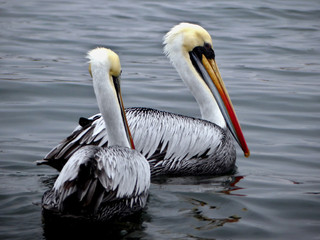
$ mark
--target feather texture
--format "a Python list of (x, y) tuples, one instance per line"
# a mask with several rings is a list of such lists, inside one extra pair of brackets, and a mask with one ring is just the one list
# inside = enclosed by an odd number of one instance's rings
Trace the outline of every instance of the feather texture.
[[(164, 51), (199, 105), (202, 120), (147, 108), (132, 108), (126, 109), (128, 123), (136, 149), (144, 155), (149, 162), (152, 175), (201, 175), (205, 174), (218, 175), (226, 173), (234, 169), (236, 156), (235, 147), (229, 129), (244, 151), (246, 156), (250, 155), (239, 124), (218, 69), (215, 59), (211, 36), (203, 27), (194, 24), (182, 23), (173, 27), (164, 37)], [(107, 147), (113, 129), (110, 127), (109, 137), (106, 131), (112, 121), (107, 121), (107, 115), (103, 115), (107, 123), (107, 127), (100, 113), (88, 119), (80, 119), (80, 124), (67, 139), (63, 140), (59, 145), (48, 153), (43, 160), (38, 161), (38, 164), (47, 164), (60, 171), (71, 155), (81, 147), (89, 144)], [(102, 109), (108, 101), (101, 98), (98, 102)], [(101, 87), (97, 87), (97, 92), (104, 96), (104, 91), (98, 91)], [(231, 120), (230, 114), (233, 116)]]
[[(147, 161), (138, 151), (131, 149), (130, 132), (127, 125), (120, 92), (119, 78), (121, 71), (119, 57), (109, 49), (97, 48), (87, 53), (90, 60), (90, 69), (93, 79), (93, 84), (99, 108), (103, 116), (94, 116), (90, 119), (80, 118), (79, 122), (80, 126), (76, 128), (72, 134), (53, 150), (56, 159), (68, 158), (67, 162), (54, 161), (54, 165), (62, 170), (52, 189), (46, 192), (42, 199), (42, 206), (45, 211), (76, 217), (87, 218), (91, 220), (106, 221), (115, 218), (121, 218), (135, 213), (145, 207), (147, 200), (150, 183), (150, 167)], [(108, 132), (108, 140), (110, 147), (96, 146), (104, 143), (104, 132)], [(104, 121), (109, 121), (106, 127)]]
[[(211, 122), (199, 119), (166, 112), (148, 108), (127, 108), (126, 113), (128, 122), (136, 148), (149, 162), (152, 176), (165, 174), (180, 175), (195, 175), (212, 174), (219, 175), (234, 170), (236, 155), (235, 148), (232, 137), (227, 129), (223, 129)], [(39, 164), (47, 164), (59, 170), (60, 170), (74, 152), (82, 146), (90, 144), (104, 147), (108, 146), (108, 135), (106, 131), (104, 121), (99, 113), (87, 119), (92, 123), (84, 126), (78, 125), (70, 136), (64, 140), (50, 152), (45, 157)], [(87, 140), (83, 141), (84, 136), (89, 136)]]
[(94, 220), (105, 221), (117, 217), (124, 217), (129, 213), (142, 209), (146, 204), (150, 182), (150, 170), (149, 165), (143, 156), (134, 150), (117, 146), (106, 148), (95, 146), (85, 146), (76, 151), (65, 165), (51, 190), (45, 193), (42, 200), (42, 205), (45, 210), (89, 218)]

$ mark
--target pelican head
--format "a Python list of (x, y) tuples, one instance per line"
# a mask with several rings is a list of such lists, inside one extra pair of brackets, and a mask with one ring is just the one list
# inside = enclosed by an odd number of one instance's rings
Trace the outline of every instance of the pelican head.
[(199, 25), (187, 23), (180, 23), (172, 28), (164, 37), (164, 51), (198, 102), (202, 116), (205, 119), (215, 123), (223, 128), (227, 127), (230, 131), (242, 149), (246, 158), (251, 154), (248, 148), (233, 106), (221, 76), (215, 60), (215, 54), (213, 48), (212, 39), (209, 33)]
[(119, 56), (111, 50), (106, 48), (97, 48), (88, 52), (89, 64), (89, 72), (93, 79), (93, 85), (99, 108), (106, 123), (107, 121), (106, 127), (108, 134), (110, 137), (109, 142), (109, 146), (116, 145), (134, 148), (132, 137), (128, 125), (122, 100), (120, 84), (121, 66)]

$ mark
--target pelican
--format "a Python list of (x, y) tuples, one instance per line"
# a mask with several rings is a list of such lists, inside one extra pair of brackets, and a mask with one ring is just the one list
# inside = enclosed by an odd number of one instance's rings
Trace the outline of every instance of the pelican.
[[(130, 108), (126, 109), (127, 118), (137, 150), (141, 152), (147, 159), (150, 165), (152, 176), (163, 175), (221, 175), (234, 171), (236, 158), (236, 151), (233, 138), (238, 142), (247, 158), (250, 154), (246, 142), (229, 96), (216, 63), (211, 37), (205, 29), (198, 25), (187, 23), (180, 23), (172, 28), (164, 37), (164, 51), (184, 82), (190, 90), (199, 105), (202, 119), (195, 118), (148, 108)], [(81, 118), (78, 125), (69, 137), (64, 140), (47, 154), (43, 160), (38, 161), (38, 164), (46, 164), (60, 170), (69, 159), (71, 154), (83, 145), (94, 144), (101, 146), (107, 146), (109, 139), (101, 113), (87, 119)]]
[(42, 206), (44, 211), (56, 213), (63, 215), (74, 216), (99, 221), (105, 221), (116, 218), (122, 218), (137, 212), (144, 208), (146, 204), (150, 182), (150, 168), (146, 159), (137, 151), (133, 149), (134, 147), (124, 111), (120, 90), (120, 80), (119, 78), (121, 70), (119, 58), (113, 51), (105, 48), (97, 48), (88, 52), (88, 57), (90, 61), (89, 69), (93, 79), (93, 85), (99, 107), (104, 120), (107, 122), (106, 128), (109, 138), (109, 147), (105, 148), (100, 146), (92, 145), (84, 146), (72, 154), (70, 158), (61, 171), (52, 189), (46, 192), (42, 199)]

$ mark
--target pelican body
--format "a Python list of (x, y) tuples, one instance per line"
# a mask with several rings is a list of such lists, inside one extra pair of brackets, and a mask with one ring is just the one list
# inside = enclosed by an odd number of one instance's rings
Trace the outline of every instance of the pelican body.
[[(164, 37), (164, 51), (184, 82), (189, 88), (199, 105), (202, 119), (194, 118), (148, 108), (130, 108), (126, 109), (128, 121), (137, 150), (146, 157), (149, 162), (152, 176), (163, 175), (222, 175), (234, 170), (236, 158), (235, 138), (247, 158), (250, 154), (231, 101), (224, 84), (215, 60), (215, 55), (212, 45), (212, 39), (208, 32), (199, 25), (185, 23), (181, 23), (170, 30)], [(72, 153), (82, 146), (90, 144), (101, 146), (108, 146), (109, 138), (106, 127), (100, 113), (87, 119), (81, 117), (79, 124), (68, 138), (64, 140), (47, 154), (43, 160), (38, 161), (38, 164), (46, 164), (60, 170), (70, 157)]]
[[(64, 165), (52, 189), (46, 192), (42, 199), (42, 208), (46, 211), (68, 216), (78, 217), (98, 221), (106, 221), (117, 218), (122, 218), (135, 213), (139, 211), (145, 207), (147, 200), (150, 183), (150, 168), (146, 159), (137, 151), (133, 149), (134, 147), (124, 111), (120, 90), (119, 76), (121, 71), (119, 59), (117, 55), (109, 49), (102, 48), (98, 48), (89, 52), (88, 56), (90, 60), (90, 69), (93, 79), (93, 85), (100, 110), (102, 114), (101, 120), (109, 121), (105, 129), (109, 137), (109, 147), (105, 147), (93, 145), (82, 146), (70, 154), (69, 159)], [(106, 100), (108, 104), (104, 104)]]

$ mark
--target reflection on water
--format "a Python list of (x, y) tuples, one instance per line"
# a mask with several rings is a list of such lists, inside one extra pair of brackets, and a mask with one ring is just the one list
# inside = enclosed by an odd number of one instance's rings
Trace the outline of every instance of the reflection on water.
[(135, 232), (143, 232), (143, 228), (142, 223), (144, 218), (141, 214), (121, 222), (98, 223), (96, 222), (92, 223), (87, 221), (77, 219), (73, 219), (43, 214), (43, 236), (47, 239), (68, 239), (66, 238), (75, 239), (118, 239), (123, 238)]
[[(109, 222), (102, 223), (68, 215), (61, 216), (47, 211), (42, 210), (42, 218), (43, 236), (47, 239), (65, 239), (69, 238), (74, 239), (83, 239), (87, 238), (92, 239), (117, 239), (124, 238), (131, 235), (132, 233), (143, 232), (143, 228), (142, 224), (145, 220), (150, 218), (145, 211), (140, 212), (133, 215), (120, 220)], [(58, 176), (58, 175), (51, 176), (41, 177), (42, 184), (48, 189), (52, 188)], [(36, 205), (40, 205), (40, 203)]]
[[(152, 189), (159, 189), (167, 194), (174, 194), (178, 196), (179, 192), (187, 204), (188, 208), (182, 208), (178, 211), (193, 217), (199, 224), (194, 229), (200, 231), (209, 231), (215, 228), (224, 226), (224, 224), (237, 222), (242, 218), (235, 214), (225, 217), (211, 217), (210, 215), (220, 207), (216, 206), (188, 194), (188, 193), (215, 194), (231, 194), (241, 188), (237, 187), (237, 183), (244, 177), (231, 175), (230, 176), (212, 177), (207, 176), (195, 177), (168, 177), (162, 176), (153, 180)], [(149, 204), (154, 205), (149, 199), (146, 209), (142, 212), (123, 220), (103, 223), (91, 222), (87, 220), (68, 216), (59, 216), (42, 210), (42, 221), (45, 239), (54, 239), (71, 237), (72, 238), (81, 238), (88, 237), (96, 239), (115, 238), (132, 238), (139, 239), (144, 236), (144, 232), (148, 223), (152, 224), (153, 220), (153, 215), (148, 213)], [(48, 189), (51, 189), (58, 175), (52, 176), (41, 177), (42, 184)], [(153, 208), (158, 208), (161, 212), (161, 207), (155, 205)], [(154, 195), (156, 191), (151, 191), (151, 195)]]
[[(218, 208), (218, 206), (210, 205), (206, 202), (192, 198), (188, 201), (195, 207), (193, 209), (192, 207), (193, 216), (198, 220), (203, 222), (203, 225), (197, 227), (194, 229), (201, 230), (211, 230), (218, 227), (222, 227), (224, 224), (229, 223), (233, 223), (238, 222), (241, 218), (240, 216), (234, 215), (224, 218), (216, 218), (208, 217), (206, 214), (208, 213), (208, 209), (211, 211)], [(242, 188), (237, 187), (236, 184), (244, 177), (240, 176), (230, 176), (229, 178), (224, 181), (221, 182), (221, 184), (220, 188), (221, 188), (220, 192), (224, 194), (234, 194), (230, 192), (232, 192)], [(219, 186), (215, 187), (219, 188)]]
[(320, 43), (319, 29), (319, 1), (261, 1), (208, 1), (204, 2), (182, 1), (139, 1), (131, 2), (124, 0), (115, 2), (95, 1), (30, 1), (3, 1), (0, 5), (0, 97), (0, 203), (1, 239), (35, 239), (60, 237), (58, 229), (68, 225), (56, 226), (59, 222), (42, 221), (40, 204), (43, 193), (51, 187), (58, 173), (49, 168), (35, 166), (34, 162), (44, 156), (47, 152), (72, 131), (80, 117), (88, 117), (98, 112), (85, 57), (87, 51), (97, 46), (109, 47), (119, 54), (123, 68), (122, 85), (124, 104), (128, 107), (142, 106), (150, 107), (196, 117), (200, 116), (198, 106), (163, 53), (162, 46), (162, 36), (174, 25), (182, 21), (198, 23), (207, 29), (212, 36), (218, 65), (233, 103), (252, 154), (249, 159), (245, 159), (238, 148), (237, 173), (216, 178), (208, 177), (194, 177), (159, 179), (153, 182), (147, 208), (139, 220), (110, 233), (102, 227), (90, 227), (88, 234), (81, 228), (65, 227), (74, 232), (89, 236), (100, 232), (106, 239), (108, 234), (117, 238), (156, 239), (317, 239), (320, 234), (319, 168), (320, 130), (319, 65)]

